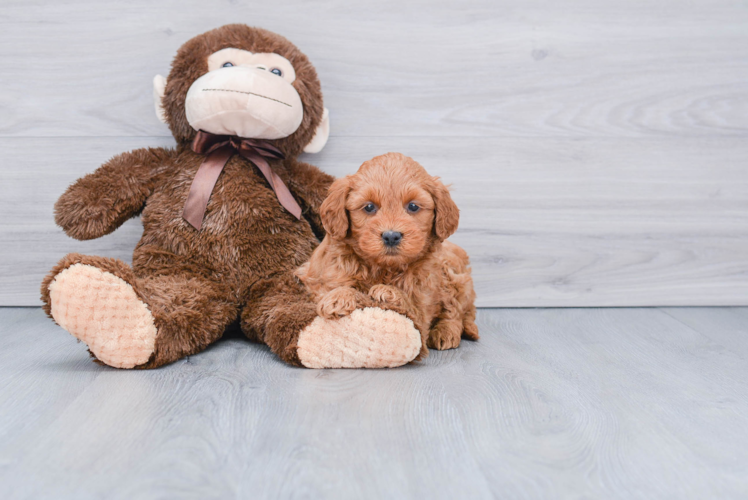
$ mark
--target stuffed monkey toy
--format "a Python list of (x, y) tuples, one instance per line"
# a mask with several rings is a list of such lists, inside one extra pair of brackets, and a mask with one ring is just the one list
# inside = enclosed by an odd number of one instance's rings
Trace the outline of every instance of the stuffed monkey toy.
[(409, 318), (373, 303), (337, 320), (317, 316), (314, 300), (292, 273), (308, 259), (325, 233), (318, 212), (333, 178), (296, 158), (302, 152), (319, 152), (328, 139), (329, 121), (316, 71), (305, 55), (283, 37), (262, 29), (237, 24), (224, 26), (190, 39), (178, 51), (167, 79), (157, 76), (154, 83), (157, 113), (167, 123), (177, 143), (176, 149), (146, 148), (120, 154), (69, 187), (55, 204), (55, 221), (70, 236), (83, 241), (107, 235), (132, 216), (142, 215), (143, 234), (134, 251), (132, 266), (116, 259), (76, 254), (66, 255), (43, 281), (41, 291), (45, 311), (60, 326), (85, 343), (96, 361), (116, 368), (155, 368), (200, 352), (221, 337), (228, 326), (238, 321), (247, 338), (267, 344), (282, 360), (293, 365), (314, 368), (400, 366), (415, 359), (421, 348), (421, 337)]

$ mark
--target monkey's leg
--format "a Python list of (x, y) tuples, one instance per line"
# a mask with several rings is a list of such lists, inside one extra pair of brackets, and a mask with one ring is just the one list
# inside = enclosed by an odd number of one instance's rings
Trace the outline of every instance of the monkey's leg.
[(403, 292), (395, 287), (388, 285), (378, 284), (371, 287), (369, 291), (369, 296), (375, 300), (375, 304), (385, 307), (413, 319), (415, 326), (421, 334), (421, 340), (422, 344), (419, 354), (415, 359), (417, 361), (422, 360), (427, 357), (429, 353), (427, 344), (430, 324), (421, 312)]
[(51, 271), (42, 284), (42, 296), (45, 311), (61, 326), (88, 346), (90, 351), (100, 362), (116, 368), (154, 368), (201, 351), (221, 336), (226, 328), (238, 315), (238, 306), (226, 286), (196, 275), (174, 269), (174, 273), (138, 278), (128, 265), (116, 259), (69, 254)]
[(317, 315), (315, 303), (308, 292), (289, 270), (275, 277), (263, 280), (252, 287), (249, 300), (241, 314), (241, 326), (247, 336), (263, 341), (287, 363), (310, 368), (377, 368), (401, 366), (415, 359), (421, 348), (421, 336), (411, 320), (397, 313), (374, 307), (354, 310), (350, 315), (337, 319), (325, 319)]

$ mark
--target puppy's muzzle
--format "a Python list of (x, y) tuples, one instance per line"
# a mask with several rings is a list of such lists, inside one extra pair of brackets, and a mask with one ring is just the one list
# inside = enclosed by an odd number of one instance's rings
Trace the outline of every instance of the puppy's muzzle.
[(385, 245), (386, 246), (392, 248), (397, 247), (401, 243), (402, 239), (402, 232), (391, 231), (386, 231), (382, 233), (382, 239)]

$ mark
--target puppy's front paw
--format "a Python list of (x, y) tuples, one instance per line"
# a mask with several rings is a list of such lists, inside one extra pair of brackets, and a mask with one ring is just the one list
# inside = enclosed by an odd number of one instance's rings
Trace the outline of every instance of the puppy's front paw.
[(317, 306), (317, 311), (318, 315), (326, 319), (333, 319), (350, 315), (359, 305), (363, 296), (361, 293), (350, 287), (340, 287), (332, 290), (322, 297)]
[(405, 307), (407, 299), (399, 289), (389, 285), (378, 284), (371, 287), (369, 291), (369, 296), (378, 302), (400, 308)]

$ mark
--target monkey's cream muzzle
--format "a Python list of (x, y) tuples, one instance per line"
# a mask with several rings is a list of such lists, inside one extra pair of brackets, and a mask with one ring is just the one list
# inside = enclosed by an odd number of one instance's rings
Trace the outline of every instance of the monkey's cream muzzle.
[[(187, 93), (185, 105), (186, 118), (191, 126), (197, 131), (201, 130), (218, 135), (238, 136), (244, 138), (271, 140), (288, 137), (298, 129), (302, 121), (304, 113), (300, 96), (292, 85), (296, 78), (295, 69), (289, 60), (276, 53), (255, 53), (245, 50), (229, 47), (215, 52), (207, 58), (208, 72), (193, 83)], [(313, 137), (302, 151), (309, 153), (317, 153), (324, 147), (329, 136), (329, 112), (325, 109)], [(166, 79), (158, 74), (154, 79), (154, 101), (157, 115), (162, 122), (167, 123), (162, 100), (165, 94)]]
[(186, 96), (185, 109), (188, 122), (196, 130), (202, 130), (219, 135), (229, 135), (249, 138), (273, 140), (287, 137), (295, 132), (301, 124), (303, 117), (302, 103), (298, 93), (288, 81), (264, 69), (241, 66), (216, 68), (196, 80), (190, 88)]

